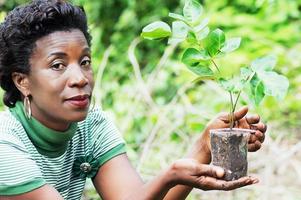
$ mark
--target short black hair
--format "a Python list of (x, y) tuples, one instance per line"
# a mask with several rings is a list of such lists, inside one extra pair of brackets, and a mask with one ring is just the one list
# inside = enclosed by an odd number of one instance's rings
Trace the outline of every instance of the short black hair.
[(30, 67), (29, 60), (35, 46), (35, 43), (38, 39), (56, 31), (69, 31), (72, 29), (79, 29), (84, 35), (90, 47), (91, 41), (91, 36), (88, 31), (87, 20), (85, 12), (82, 7), (75, 6), (63, 0), (33, 0), (31, 3), (17, 7), (8, 13), (3, 23), (0, 24), (0, 86), (5, 92), (3, 98), (4, 104), (9, 107), (14, 107), (16, 101), (21, 100), (21, 94), (15, 85), (12, 79), (12, 72), (18, 72), (28, 74), (30, 73)]

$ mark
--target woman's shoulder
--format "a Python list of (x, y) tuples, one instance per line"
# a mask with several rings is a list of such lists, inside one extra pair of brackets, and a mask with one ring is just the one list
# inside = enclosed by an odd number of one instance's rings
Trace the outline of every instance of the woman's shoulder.
[(7, 110), (8, 111), (4, 111), (0, 112), (0, 134), (12, 132), (15, 132), (19, 130), (21, 126), (19, 121)]
[(0, 143), (8, 143), (20, 146), (23, 146), (23, 144), (18, 136), (22, 130), (22, 127), (18, 120), (8, 111), (4, 111), (0, 112)]

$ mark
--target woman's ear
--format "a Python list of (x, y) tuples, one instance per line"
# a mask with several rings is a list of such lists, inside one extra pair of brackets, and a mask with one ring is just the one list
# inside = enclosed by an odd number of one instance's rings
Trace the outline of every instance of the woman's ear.
[(27, 96), (30, 95), (29, 86), (28, 75), (21, 73), (17, 72), (13, 72), (12, 75), (12, 79), (14, 83), (17, 88), (23, 95), (23, 96)]

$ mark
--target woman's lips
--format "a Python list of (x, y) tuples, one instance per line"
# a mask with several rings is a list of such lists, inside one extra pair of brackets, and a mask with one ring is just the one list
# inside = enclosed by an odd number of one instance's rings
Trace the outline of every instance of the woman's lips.
[(89, 104), (89, 97), (87, 96), (77, 96), (75, 97), (74, 97), (67, 99), (67, 103), (68, 102), (74, 106), (78, 108), (86, 108)]

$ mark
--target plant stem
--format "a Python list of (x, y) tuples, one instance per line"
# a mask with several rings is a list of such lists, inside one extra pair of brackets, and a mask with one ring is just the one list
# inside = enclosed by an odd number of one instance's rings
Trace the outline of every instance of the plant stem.
[(230, 129), (231, 131), (234, 126), (234, 110), (235, 110), (233, 102), (233, 97), (232, 92), (229, 92), (230, 96), (231, 103), (230, 116)]
[(240, 90), (238, 94), (233, 107), (232, 106), (232, 111), (234, 114), (238, 101), (238, 100), (241, 94), (242, 90)]
[(230, 92), (231, 104), (231, 108), (230, 112), (231, 118), (230, 125), (230, 129), (231, 131), (234, 126), (234, 114), (238, 101), (239, 98), (241, 94), (242, 90), (240, 90), (235, 101), (234, 106), (233, 103), (233, 98), (231, 93)]
[(219, 73), (220, 73), (220, 71), (217, 65), (214, 61), (215, 60), (211, 59), (212, 62), (216, 68)]
[[(234, 113), (239, 99), (242, 92), (242, 89), (241, 89), (238, 94), (233, 107), (232, 108), (232, 113)], [(251, 77), (253, 77), (255, 73), (253, 73), (247, 77), (245, 81), (248, 82), (249, 81)]]

